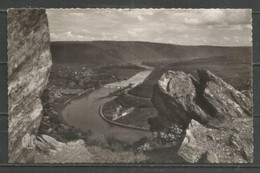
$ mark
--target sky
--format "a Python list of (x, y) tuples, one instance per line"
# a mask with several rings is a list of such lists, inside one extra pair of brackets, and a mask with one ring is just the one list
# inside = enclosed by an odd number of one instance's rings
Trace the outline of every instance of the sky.
[(98, 41), (102, 40), (123, 41), (143, 41), (185, 45), (204, 45), (227, 46), (252, 46), (252, 27), (251, 10), (247, 9), (48, 9), (47, 13), (50, 31), (51, 41)]

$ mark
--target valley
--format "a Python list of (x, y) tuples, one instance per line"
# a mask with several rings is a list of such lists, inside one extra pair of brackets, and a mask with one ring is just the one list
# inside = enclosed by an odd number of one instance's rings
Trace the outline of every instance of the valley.
[[(196, 69), (207, 68), (241, 91), (251, 91), (251, 81), (246, 79), (251, 79), (250, 63), (250, 48), (193, 46), (181, 46), (139, 42), (91, 42), (75, 43), (65, 42), (63, 43), (52, 43), (51, 48), (53, 59), (53, 64), (47, 87), (43, 95), (42, 100), (44, 104), (44, 116), (39, 130), (39, 134), (46, 134), (62, 142), (81, 139), (89, 146), (99, 146), (110, 150), (119, 152), (121, 151), (134, 152), (137, 148), (133, 146), (140, 141), (152, 138), (152, 133), (149, 132), (150, 126), (148, 119), (158, 116), (158, 112), (151, 100), (154, 86), (164, 72), (169, 70), (180, 71), (191, 74), (197, 79)], [(137, 53), (141, 45), (141, 49), (150, 50)], [(74, 59), (67, 50), (74, 52)], [(93, 57), (93, 52), (98, 52), (98, 54)], [(81, 50), (81, 55), (77, 55)], [(152, 53), (156, 50), (156, 54)], [(103, 119), (100, 113), (104, 116)]]

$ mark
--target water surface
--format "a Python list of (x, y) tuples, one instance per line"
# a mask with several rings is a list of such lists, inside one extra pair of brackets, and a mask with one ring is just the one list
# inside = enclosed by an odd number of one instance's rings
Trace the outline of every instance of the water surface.
[[(93, 134), (107, 137), (112, 136), (117, 139), (129, 142), (133, 142), (138, 140), (143, 137), (152, 135), (150, 134), (152, 133), (143, 131), (126, 128), (111, 124), (104, 120), (99, 114), (100, 106), (116, 97), (109, 97), (111, 98), (106, 97), (117, 88), (103, 87), (88, 94), (80, 96), (76, 99), (75, 99), (69, 104), (68, 104), (62, 112), (62, 117), (65, 122), (70, 125), (80, 129), (86, 133), (90, 129)], [(149, 75), (148, 71), (143, 71), (145, 72), (140, 72), (136, 75), (129, 79), (128, 82), (136, 82), (140, 83)], [(133, 78), (137, 79), (139, 80), (133, 80)], [(124, 85), (127, 83), (125, 81)]]

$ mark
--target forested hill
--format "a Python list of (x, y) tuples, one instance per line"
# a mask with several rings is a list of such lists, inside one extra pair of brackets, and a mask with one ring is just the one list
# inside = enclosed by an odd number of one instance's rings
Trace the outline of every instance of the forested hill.
[(224, 56), (231, 55), (233, 56), (240, 55), (238, 56), (249, 55), (251, 51), (251, 47), (226, 47), (204, 46), (184, 46), (178, 45), (157, 43), (145, 42), (138, 42), (116, 41), (91, 41), (87, 42), (51, 42), (51, 51), (54, 64), (55, 63), (86, 63), (96, 65), (114, 64), (141, 61), (160, 61), (164, 59), (175, 59), (179, 61), (185, 60), (191, 58), (202, 58), (216, 56)]

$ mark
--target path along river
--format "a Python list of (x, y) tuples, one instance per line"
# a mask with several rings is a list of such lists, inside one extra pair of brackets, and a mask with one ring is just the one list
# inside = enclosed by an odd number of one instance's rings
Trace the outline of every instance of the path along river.
[(104, 98), (104, 97), (110, 95), (108, 94), (118, 89), (116, 87), (123, 87), (129, 85), (131, 82), (134, 86), (140, 83), (150, 74), (152, 70), (150, 69), (138, 73), (129, 79), (124, 81), (108, 84), (103, 87), (92, 92), (88, 94), (79, 96), (79, 97), (71, 101), (65, 108), (62, 112), (62, 117), (65, 122), (70, 125), (80, 129), (86, 133), (89, 129), (95, 135), (101, 138), (106, 138), (112, 136), (116, 139), (131, 143), (137, 141), (141, 138), (146, 136), (148, 137), (152, 133), (143, 131), (126, 128), (115, 125), (110, 124), (100, 117), (99, 112), (100, 106), (116, 97)]

